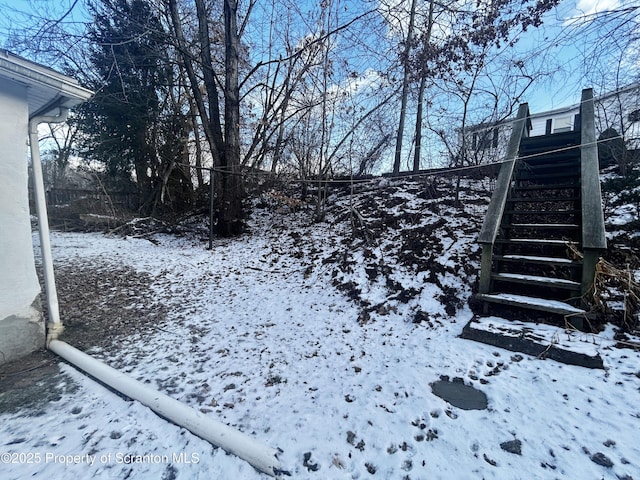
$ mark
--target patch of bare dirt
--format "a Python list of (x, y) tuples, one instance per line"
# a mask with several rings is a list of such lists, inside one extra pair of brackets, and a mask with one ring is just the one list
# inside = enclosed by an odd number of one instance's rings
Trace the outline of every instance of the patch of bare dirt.
[(108, 348), (116, 345), (119, 339), (147, 330), (161, 327), (166, 321), (166, 307), (155, 300), (150, 286), (153, 281), (151, 276), (128, 267), (104, 264), (86, 264), (84, 265), (65, 265), (56, 268), (56, 277), (61, 316), (66, 329), (60, 339), (82, 350), (86, 350), (92, 347)]
[(76, 387), (73, 382), (61, 373), (59, 367), (59, 360), (56, 355), (43, 349), (35, 352), (30, 355), (11, 362), (0, 365), (0, 413), (12, 413), (22, 410), (29, 410), (34, 417), (41, 413), (40, 408), (49, 401), (58, 401), (63, 393), (72, 392)]
[[(151, 276), (126, 267), (104, 264), (81, 264), (77, 265), (58, 265), (55, 269), (60, 311), (65, 329), (60, 339), (83, 351), (98, 347), (106, 350), (117, 348), (120, 340), (130, 335), (161, 327), (166, 321), (166, 307), (155, 301), (150, 286), (153, 280)], [(70, 378), (60, 372), (59, 363), (63, 361), (53, 353), (43, 349), (15, 361), (0, 366), (0, 413), (9, 413), (27, 409), (31, 415), (37, 415), (41, 406), (47, 402), (59, 400), (62, 394), (74, 391), (77, 387)]]

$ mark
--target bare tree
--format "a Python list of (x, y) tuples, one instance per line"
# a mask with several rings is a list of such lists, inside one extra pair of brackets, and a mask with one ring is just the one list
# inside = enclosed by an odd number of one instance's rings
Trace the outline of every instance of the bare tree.
[(243, 213), (242, 202), (243, 190), (241, 173), (239, 169), (240, 163), (240, 105), (239, 82), (239, 60), (240, 38), (237, 22), (238, 12), (238, 5), (237, 0), (224, 0), (225, 63), (225, 86), (224, 90), (225, 108), (225, 148), (222, 165), (222, 179), (221, 210), (218, 227), (220, 233), (224, 236), (236, 235), (242, 232), (243, 226)]
[[(210, 14), (203, 0), (195, 0), (198, 28), (197, 35), (199, 55), (194, 55), (185, 36), (176, 0), (168, 0), (168, 7), (177, 45), (186, 72), (189, 79), (192, 95), (201, 120), (206, 139), (213, 158), (214, 165), (219, 173), (219, 190), (217, 231), (222, 236), (238, 235), (242, 230), (244, 215), (242, 205), (242, 177), (239, 170), (240, 160), (240, 142), (239, 85), (238, 74), (240, 41), (237, 20), (237, 1), (225, 0), (223, 8), (224, 26), (224, 75), (225, 79), (223, 91), (224, 109), (224, 136), (221, 120), (218, 86), (218, 81), (211, 51), (211, 37), (209, 27)], [(204, 93), (200, 86), (199, 72), (201, 72), (204, 85)]]
[[(418, 172), (420, 168), (422, 149), (422, 132), (424, 96), (427, 82), (427, 75), (425, 71), (421, 69), (419, 76), (420, 77), (418, 92), (416, 117), (415, 128), (415, 144), (413, 168), (413, 172)], [(427, 19), (426, 31), (424, 35), (423, 42), (430, 42), (433, 29), (435, 0), (430, 0)]]
[(398, 124), (393, 170), (394, 175), (399, 173), (403, 146), (404, 131), (410, 80), (412, 70), (408, 61), (413, 43), (415, 22), (417, 0), (411, 0), (411, 5), (409, 15), (409, 23), (407, 33), (404, 42), (404, 48), (402, 57), (403, 69), (402, 90), (401, 97), (400, 116)]

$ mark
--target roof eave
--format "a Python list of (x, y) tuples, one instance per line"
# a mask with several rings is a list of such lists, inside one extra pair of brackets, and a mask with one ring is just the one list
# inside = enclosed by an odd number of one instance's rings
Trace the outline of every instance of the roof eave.
[(48, 113), (52, 109), (61, 107), (66, 108), (71, 108), (90, 99), (93, 95), (92, 91), (83, 87), (74, 79), (43, 66), (14, 55), (4, 50), (0, 50), (0, 78), (5, 78), (25, 85), (30, 88), (43, 89), (51, 92), (51, 101), (45, 106), (30, 114), (31, 117)]

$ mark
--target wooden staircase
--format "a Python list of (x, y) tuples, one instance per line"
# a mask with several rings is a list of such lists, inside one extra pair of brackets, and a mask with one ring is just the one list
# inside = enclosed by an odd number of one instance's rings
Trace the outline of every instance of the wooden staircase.
[[(563, 326), (568, 322), (578, 328), (583, 328), (583, 320), (590, 317), (582, 297), (592, 284), (599, 255), (606, 246), (593, 122), (593, 111), (583, 107), (580, 117), (582, 122), (573, 131), (537, 137), (529, 137), (528, 108), (524, 104), (520, 109), (507, 152), (507, 161), (503, 164), (479, 240), (483, 247), (479, 292), (476, 296), (482, 306), (482, 314), (493, 314), (521, 320), (545, 321)], [(583, 100), (589, 102), (590, 90), (583, 92)], [(592, 95), (589, 106), (593, 107)]]

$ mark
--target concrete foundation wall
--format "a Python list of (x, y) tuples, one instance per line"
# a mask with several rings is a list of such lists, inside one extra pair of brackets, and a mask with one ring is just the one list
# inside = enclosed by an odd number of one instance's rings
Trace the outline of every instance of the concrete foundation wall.
[(28, 151), (27, 147), (28, 125), (27, 87), (16, 83), (4, 82), (0, 87), (0, 363), (4, 363), (43, 347), (45, 342), (45, 328), (39, 301), (40, 287), (36, 274), (31, 235), (30, 216), (28, 202)]

